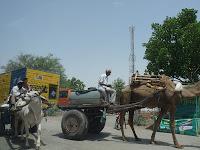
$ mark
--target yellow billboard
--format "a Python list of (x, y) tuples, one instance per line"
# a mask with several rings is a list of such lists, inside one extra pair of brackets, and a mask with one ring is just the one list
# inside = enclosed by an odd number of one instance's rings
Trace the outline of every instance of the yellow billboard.
[(7, 100), (8, 94), (9, 96), (10, 87), (11, 73), (2, 73), (4, 74), (0, 74), (0, 104), (2, 104), (3, 103), (6, 98)]
[(16, 85), (19, 80), (23, 80), (25, 77), (28, 78), (28, 83), (34, 91), (35, 90), (39, 90), (46, 86), (46, 93), (41, 94), (51, 103), (56, 103), (58, 99), (59, 93), (59, 87), (60, 79), (60, 75), (52, 73), (36, 70), (25, 68), (20, 68), (22, 69), (15, 70), (9, 73), (6, 73), (0, 74), (0, 105), (7, 98), (12, 87)]
[(42, 71), (30, 69), (27, 69), (26, 72), (26, 77), (28, 78), (28, 82), (32, 89), (37, 90), (38, 90), (44, 87), (45, 85), (47, 88), (47, 89), (46, 93), (43, 93), (42, 96), (43, 96), (49, 100), (49, 102), (54, 103), (57, 101), (59, 92), (59, 88), (60, 76), (57, 74), (50, 73)]

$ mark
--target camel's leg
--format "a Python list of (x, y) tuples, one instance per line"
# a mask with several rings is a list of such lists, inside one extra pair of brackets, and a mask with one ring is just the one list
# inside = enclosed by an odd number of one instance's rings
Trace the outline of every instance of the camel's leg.
[(175, 116), (176, 108), (174, 105), (170, 110), (170, 126), (173, 139), (174, 144), (176, 148), (183, 148), (183, 146), (179, 144), (176, 138), (175, 131)]
[(115, 123), (115, 127), (113, 128), (118, 129), (119, 129), (119, 124), (120, 126), (119, 121), (120, 116), (118, 114), (116, 117)]
[(41, 125), (40, 123), (37, 127), (37, 138), (36, 145), (36, 149), (39, 149), (40, 147), (40, 143), (41, 129)]
[[(125, 129), (127, 129), (126, 126), (126, 118), (125, 116), (124, 119), (124, 125)], [(126, 116), (126, 114), (124, 115)]]
[(127, 120), (124, 120), (125, 124), (124, 122), (125, 129), (127, 129), (126, 124), (127, 126), (126, 121)]
[(159, 113), (159, 115), (156, 121), (155, 122), (153, 132), (151, 138), (150, 144), (156, 143), (155, 142), (155, 135), (158, 128), (160, 124), (161, 120), (163, 116), (167, 111), (167, 108), (162, 108)]
[(134, 135), (135, 139), (135, 140), (139, 141), (140, 140), (137, 135), (134, 128), (133, 118), (134, 116), (134, 110), (130, 110), (129, 112), (129, 116), (128, 123), (130, 126)]
[(125, 116), (125, 112), (120, 112), (120, 120), (119, 118), (121, 132), (122, 133), (122, 137), (124, 141), (128, 141), (127, 140), (125, 136), (123, 127)]
[(29, 138), (29, 127), (27, 122), (24, 122), (26, 135), (26, 141), (25, 146), (28, 147), (29, 147), (28, 136)]

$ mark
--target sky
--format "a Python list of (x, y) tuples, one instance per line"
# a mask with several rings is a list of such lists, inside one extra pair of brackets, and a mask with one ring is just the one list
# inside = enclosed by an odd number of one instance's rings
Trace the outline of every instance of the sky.
[[(56, 57), (60, 58), (60, 63), (65, 67), (67, 78), (76, 77), (85, 83), (87, 87), (96, 86), (100, 75), (107, 69), (111, 69), (112, 73), (110, 77), (111, 84), (116, 78), (121, 78), (128, 84), (130, 62), (129, 57), (131, 50), (129, 26), (134, 25), (134, 36), (135, 70), (139, 70), (140, 73), (143, 73), (148, 62), (143, 59), (146, 48), (141, 45), (147, 42), (152, 35), (151, 23), (158, 23), (162, 24), (167, 16), (172, 17), (176, 16), (184, 8), (193, 8), (200, 11), (200, 0), (14, 0), (0, 0), (0, 66), (6, 65), (9, 60), (14, 59), (21, 54), (31, 54), (37, 56), (46, 56), (51, 53)], [(200, 20), (200, 13), (197, 12), (198, 20)]]

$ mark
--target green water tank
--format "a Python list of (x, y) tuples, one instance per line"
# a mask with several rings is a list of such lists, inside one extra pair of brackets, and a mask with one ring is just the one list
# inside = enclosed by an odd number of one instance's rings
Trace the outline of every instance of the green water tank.
[(101, 93), (97, 90), (87, 91), (89, 90), (85, 90), (81, 91), (75, 91), (71, 92), (70, 96), (69, 97), (70, 105), (88, 105), (86, 104), (91, 105), (100, 105), (102, 103), (103, 99)]

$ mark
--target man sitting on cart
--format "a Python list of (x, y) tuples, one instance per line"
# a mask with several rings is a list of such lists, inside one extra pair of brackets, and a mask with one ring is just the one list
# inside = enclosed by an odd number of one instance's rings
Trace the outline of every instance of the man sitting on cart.
[(104, 74), (101, 75), (98, 82), (98, 88), (101, 92), (102, 90), (103, 97), (104, 95), (105, 101), (106, 101), (112, 105), (113, 105), (117, 104), (115, 103), (116, 95), (116, 89), (115, 91), (109, 83), (108, 85), (108, 76), (110, 76), (111, 72), (111, 70), (109, 69), (107, 69)]
[(11, 106), (10, 110), (13, 111), (17, 110), (16, 109), (16, 102), (19, 98), (23, 96), (23, 92), (24, 93), (27, 91), (23, 88), (21, 87), (23, 87), (23, 83), (25, 83), (21, 80), (19, 81), (18, 81), (17, 85), (12, 88), (10, 95), (10, 102)]

